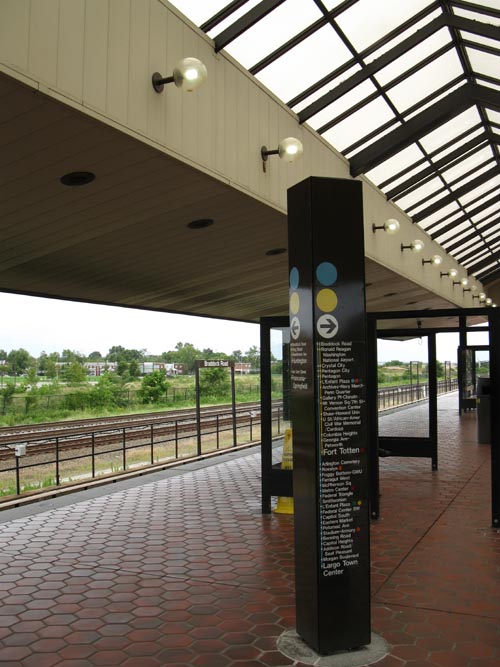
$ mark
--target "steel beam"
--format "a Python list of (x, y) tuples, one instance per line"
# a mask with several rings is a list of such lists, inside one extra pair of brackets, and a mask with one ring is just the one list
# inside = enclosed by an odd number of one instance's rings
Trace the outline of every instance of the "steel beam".
[(471, 97), (470, 84), (465, 84), (432, 106), (426, 109), (355, 155), (350, 160), (350, 170), (351, 176), (355, 177), (377, 166), (413, 143), (426, 134), (459, 115), (473, 104)]
[(471, 210), (469, 210), (468, 214), (465, 214), (456, 219), (452, 222), (446, 225), (433, 234), (431, 234), (431, 238), (434, 240), (451, 230), (455, 227), (462, 222), (470, 220), (470, 218), (486, 209), (491, 206), (498, 203), (500, 200), (500, 195), (497, 195)]
[(412, 216), (413, 222), (417, 223), (423, 220), (452, 202), (467, 194), (488, 181), (499, 175), (500, 170), (497, 164), (496, 166), (488, 170), (474, 179), (471, 180), (461, 187), (454, 190), (453, 191)]
[(218, 52), (271, 12), (286, 0), (263, 0), (243, 16), (232, 24), (218, 35), (214, 39), (215, 52)]
[(443, 157), (421, 171), (399, 184), (391, 190), (385, 193), (387, 198), (393, 200), (397, 197), (405, 194), (409, 189), (418, 184), (427, 177), (433, 175), (438, 171), (443, 169), (455, 160), (462, 160), (466, 157), (468, 153), (472, 154), (487, 145), (488, 141), (488, 134), (484, 132)]
[[(249, 70), (254, 75), (277, 60), (303, 41), (327, 24), (338, 15), (345, 11), (355, 4), (359, 0), (346, 0), (313, 23), (269, 54), (259, 62), (252, 66)], [(353, 63), (351, 62), (344, 64), (349, 68)]]
[(491, 25), (449, 14), (442, 14), (375, 60), (367, 64), (363, 68), (315, 101), (299, 113), (299, 121), (303, 123), (320, 111), (353, 89), (401, 56), (444, 27), (455, 28), (500, 41), (500, 28)]
[(487, 270), (483, 273), (478, 273), (476, 277), (481, 282), (486, 285), (490, 284), (496, 281), (500, 278), (500, 268), (496, 268)]
[(493, 262), (498, 262), (500, 259), (500, 251), (495, 253), (491, 253), (485, 258), (479, 261), (474, 264), (468, 266), (468, 271), (472, 273), (479, 272)]
[(248, 0), (234, 0), (212, 17), (200, 26), (200, 29), (207, 33), (228, 17), (237, 10), (248, 2)]

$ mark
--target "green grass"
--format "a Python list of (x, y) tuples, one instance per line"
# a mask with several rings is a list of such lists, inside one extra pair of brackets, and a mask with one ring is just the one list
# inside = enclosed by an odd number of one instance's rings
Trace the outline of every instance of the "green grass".
[[(47, 460), (43, 465), (34, 465), (41, 463), (35, 454), (32, 467), (28, 464), (29, 458), (24, 459), (20, 472), (21, 495), (56, 487), (55, 462)], [(89, 481), (92, 477), (92, 468), (91, 459), (89, 455), (84, 459), (61, 459), (59, 466), (60, 486)], [(116, 474), (123, 471), (122, 451), (119, 449), (112, 452), (105, 451), (95, 456), (95, 478)], [(134, 447), (126, 447), (126, 470), (145, 468), (151, 465), (151, 450), (148, 442)], [(155, 464), (175, 461), (175, 441), (170, 441), (154, 443), (153, 459)], [(16, 496), (15, 471), (0, 471), (0, 497), (4, 498)], [(178, 460), (196, 456), (198, 444), (196, 437), (191, 436), (178, 441)], [(205, 433), (201, 437), (202, 453), (206, 454), (217, 450), (217, 436), (213, 433)], [(218, 450), (227, 450), (233, 446), (233, 432), (230, 427), (219, 433)], [(250, 429), (245, 427), (237, 430), (237, 445), (250, 443)], [(283, 434), (289, 423), (282, 420), (279, 433), (275, 422), (273, 426), (273, 435)], [(252, 432), (252, 442), (260, 440), (260, 425), (254, 425)], [(89, 451), (83, 449), (73, 453), (79, 455)]]
[[(55, 396), (51, 394), (50, 399), (55, 405), (46, 407), (48, 395), (38, 395), (38, 401), (26, 410), (25, 394), (15, 394), (15, 401), (5, 406), (6, 415), (0, 415), (0, 426), (12, 426), (57, 421), (72, 420), (131, 414), (155, 412), (186, 408), (191, 408), (195, 406), (195, 380), (193, 376), (181, 376), (176, 378), (169, 387), (168, 400), (155, 404), (146, 404), (134, 402), (124, 407), (110, 405), (101, 407), (70, 410), (70, 409), (57, 406)], [(260, 400), (260, 375), (255, 375), (235, 376), (236, 403), (254, 402)], [(231, 403), (231, 395), (229, 391), (225, 396), (202, 396), (201, 405), (223, 405)], [(273, 376), (273, 398), (281, 398), (281, 376)], [(59, 385), (56, 390), (59, 395), (84, 392), (89, 385), (77, 387), (64, 387), (64, 391), (59, 394)], [(127, 385), (123, 391), (136, 391), (140, 385), (140, 380)], [(187, 388), (190, 392), (186, 399), (180, 397), (184, 395)], [(3, 407), (2, 401), (0, 396), (0, 412)], [(176, 400), (174, 401), (174, 388), (176, 392)]]
[[(53, 477), (47, 477), (37, 481), (21, 483), (21, 494), (28, 493), (32, 491), (38, 491), (45, 488), (56, 487), (56, 479)], [(17, 491), (15, 482), (9, 485), (8, 487), (0, 488), (0, 497), (17, 496)]]

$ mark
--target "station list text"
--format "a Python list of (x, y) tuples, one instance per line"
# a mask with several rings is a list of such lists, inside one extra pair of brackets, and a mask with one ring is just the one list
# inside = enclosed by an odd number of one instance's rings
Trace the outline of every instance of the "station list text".
[(366, 556), (367, 535), (366, 512), (363, 506), (366, 497), (365, 410), (365, 378), (361, 376), (363, 366), (357, 360), (364, 359), (363, 345), (354, 341), (317, 341), (317, 347), (319, 412), (320, 454), (320, 566), (323, 577), (339, 576), (355, 569)]

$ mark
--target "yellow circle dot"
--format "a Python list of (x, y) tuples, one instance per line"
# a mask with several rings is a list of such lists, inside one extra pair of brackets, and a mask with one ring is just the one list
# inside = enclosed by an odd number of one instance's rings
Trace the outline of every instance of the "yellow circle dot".
[(300, 306), (300, 301), (299, 296), (297, 292), (293, 292), (290, 297), (290, 312), (294, 315), (298, 313)]
[(318, 292), (316, 299), (316, 302), (319, 309), (325, 312), (332, 312), (337, 306), (338, 301), (336, 293), (330, 289), (323, 289)]

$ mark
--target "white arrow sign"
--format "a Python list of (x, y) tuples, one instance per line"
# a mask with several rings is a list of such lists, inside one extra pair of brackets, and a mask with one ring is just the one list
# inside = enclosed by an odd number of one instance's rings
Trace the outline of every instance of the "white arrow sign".
[(300, 322), (298, 318), (299, 317), (294, 317), (291, 322), (290, 327), (290, 331), (291, 335), (294, 340), (297, 340), (300, 334)]
[(338, 330), (338, 322), (335, 317), (329, 314), (325, 314), (320, 317), (317, 322), (317, 331), (322, 337), (327, 339), (332, 338), (337, 334)]

